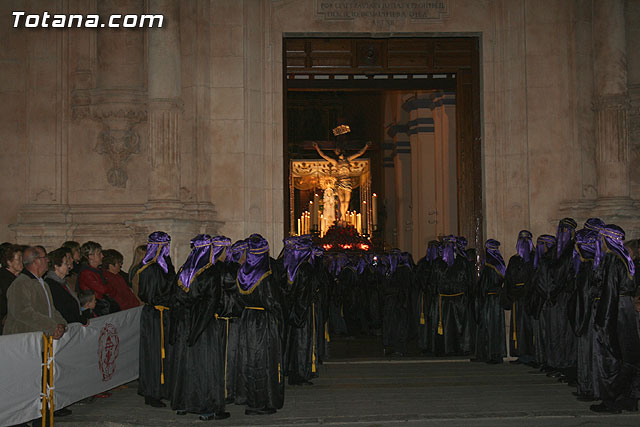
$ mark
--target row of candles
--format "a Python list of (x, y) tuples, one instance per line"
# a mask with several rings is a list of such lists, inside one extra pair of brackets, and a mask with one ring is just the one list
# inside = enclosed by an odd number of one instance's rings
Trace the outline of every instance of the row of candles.
[[(332, 224), (325, 224), (324, 215), (319, 213), (319, 195), (314, 193), (314, 200), (309, 202), (309, 210), (303, 212), (300, 218), (297, 219), (297, 227), (298, 235), (309, 234), (312, 232), (320, 231), (320, 237), (323, 237), (326, 231)], [(357, 230), (359, 234), (367, 234), (368, 230), (368, 216), (367, 201), (362, 201), (362, 214), (355, 211), (347, 211), (345, 220), (348, 224), (353, 226)], [(377, 228), (377, 194), (373, 193), (371, 206), (372, 212), (372, 226), (375, 231)]]

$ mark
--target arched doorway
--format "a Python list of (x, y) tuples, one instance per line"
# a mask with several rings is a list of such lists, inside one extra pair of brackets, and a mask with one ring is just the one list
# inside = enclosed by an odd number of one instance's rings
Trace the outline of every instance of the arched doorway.
[(371, 149), (363, 156), (371, 161), (371, 190), (379, 199), (376, 215), (379, 221), (373, 234), (377, 240), (413, 253), (416, 259), (423, 256), (428, 241), (444, 234), (454, 234), (466, 236), (471, 247), (479, 247), (482, 241), (482, 193), (479, 84), (479, 37), (441, 37), (339, 38), (311, 37), (307, 35), (288, 35), (283, 41), (284, 119), (285, 235), (296, 234), (296, 220), (312, 195), (299, 196), (291, 184), (290, 164), (292, 160), (318, 158), (312, 143), (318, 143), (328, 149), (332, 149), (331, 129), (343, 122), (350, 125), (352, 131), (344, 147), (354, 152), (366, 142), (372, 141)]

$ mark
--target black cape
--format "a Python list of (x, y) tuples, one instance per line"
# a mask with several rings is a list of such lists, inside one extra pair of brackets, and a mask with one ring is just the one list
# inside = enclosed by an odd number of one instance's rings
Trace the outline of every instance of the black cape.
[(201, 414), (210, 414), (225, 411), (225, 324), (217, 319), (216, 315), (222, 304), (222, 282), (226, 267), (224, 262), (218, 261), (194, 278), (187, 291), (174, 282), (175, 292), (171, 307), (171, 337), (170, 370), (171, 374), (169, 383), (172, 409)]

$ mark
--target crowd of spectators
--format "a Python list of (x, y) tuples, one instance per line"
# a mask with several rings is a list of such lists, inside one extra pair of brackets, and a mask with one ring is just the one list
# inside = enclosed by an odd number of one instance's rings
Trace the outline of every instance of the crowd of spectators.
[[(115, 249), (102, 250), (100, 243), (89, 241), (81, 245), (74, 241), (66, 241), (60, 247), (47, 253), (45, 247), (16, 245), (8, 242), (0, 244), (0, 334), (6, 334), (41, 331), (58, 339), (64, 334), (68, 323), (87, 324), (91, 318), (136, 307), (141, 304), (136, 291), (132, 286), (129, 274), (122, 271), (124, 256)], [(135, 271), (142, 258), (135, 256), (129, 271)]]

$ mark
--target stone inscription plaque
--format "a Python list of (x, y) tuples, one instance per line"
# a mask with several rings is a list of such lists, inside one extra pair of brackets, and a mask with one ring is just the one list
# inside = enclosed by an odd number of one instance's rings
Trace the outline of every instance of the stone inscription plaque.
[(346, 20), (365, 20), (377, 23), (384, 21), (397, 23), (404, 20), (439, 22), (449, 17), (450, 9), (450, 0), (325, 0), (316, 0), (316, 13), (319, 18), (327, 21)]

